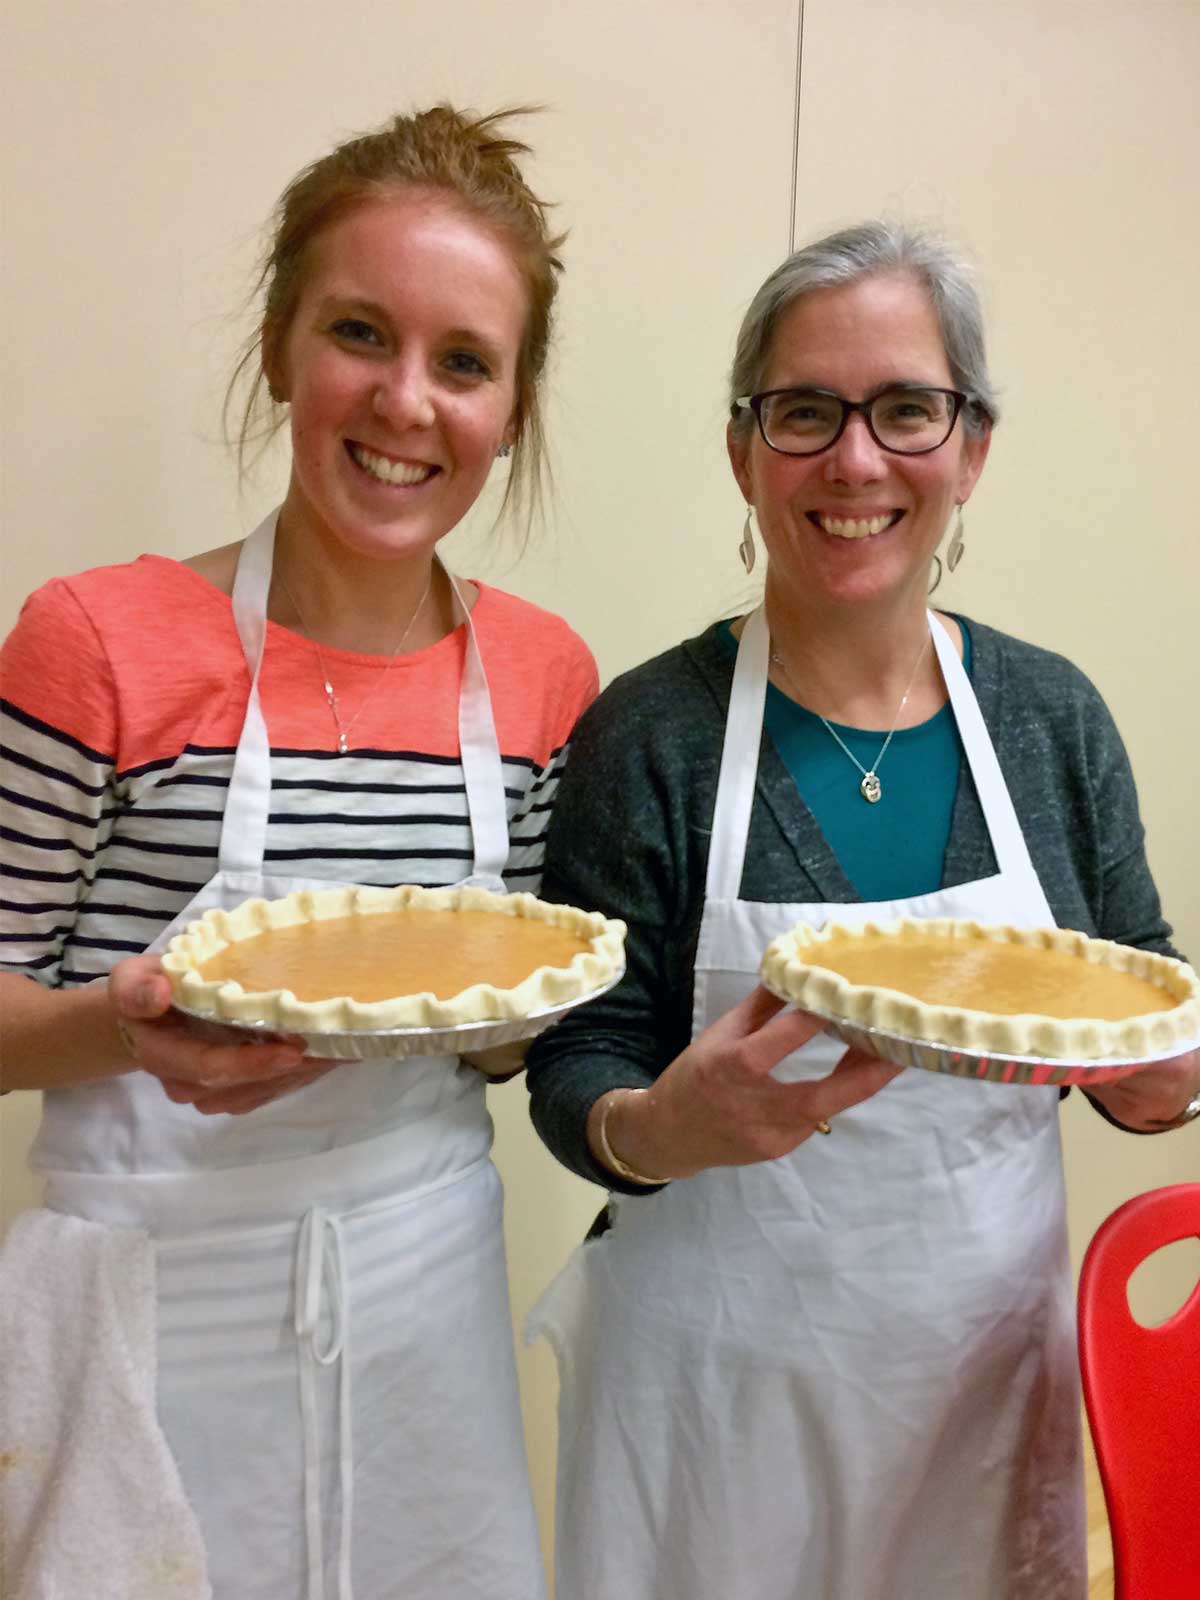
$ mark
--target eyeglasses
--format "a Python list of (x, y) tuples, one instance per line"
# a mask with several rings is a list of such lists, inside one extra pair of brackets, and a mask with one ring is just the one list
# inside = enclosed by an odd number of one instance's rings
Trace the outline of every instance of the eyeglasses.
[(733, 414), (749, 409), (754, 412), (763, 441), (776, 452), (797, 456), (815, 455), (830, 448), (843, 434), (853, 413), (861, 414), (874, 441), (887, 452), (915, 455), (931, 452), (946, 442), (968, 397), (956, 390), (904, 384), (892, 386), (863, 401), (852, 401), (821, 388), (793, 388), (768, 390), (733, 401)]

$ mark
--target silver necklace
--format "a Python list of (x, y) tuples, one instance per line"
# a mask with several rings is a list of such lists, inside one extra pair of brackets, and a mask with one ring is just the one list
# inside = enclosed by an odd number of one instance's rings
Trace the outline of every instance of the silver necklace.
[(432, 562), (427, 585), (400, 638), (390, 654), (386, 664), (376, 681), (367, 691), (354, 715), (347, 724), (342, 722), (337, 699), (321, 647), (306, 622), (281, 572), (275, 574), (317, 656), (321, 671), (324, 691), (337, 735), (338, 754), (348, 753), (348, 736), (390, 670), (409, 635), (431, 592), (433, 577)]
[[(882, 745), (870, 769), (864, 767), (825, 716), (817, 715), (827, 731), (862, 775), (859, 790), (865, 801), (875, 805), (882, 797), (882, 789), (877, 773), (891, 742), (931, 639), (927, 634), (916, 659), (907, 685)], [(782, 655), (771, 645), (770, 661), (778, 666), (790, 688), (801, 698)]]

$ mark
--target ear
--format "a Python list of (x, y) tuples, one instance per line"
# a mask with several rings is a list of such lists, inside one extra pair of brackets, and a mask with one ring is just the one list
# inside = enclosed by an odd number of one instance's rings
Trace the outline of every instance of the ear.
[(981, 474), (990, 449), (992, 431), (990, 421), (982, 434), (964, 434), (963, 458), (960, 476), (958, 502), (961, 506), (969, 499)]
[(261, 369), (266, 380), (271, 399), (277, 404), (286, 403), (289, 397), (287, 377), (277, 334), (264, 325), (260, 338)]
[(525, 424), (526, 418), (519, 392), (514, 399), (514, 403), (500, 440), (500, 445), (505, 445), (512, 449), (519, 444), (525, 431)]
[(735, 479), (744, 498), (749, 505), (754, 503), (753, 476), (749, 465), (750, 445), (750, 438), (738, 432), (732, 419), (727, 425), (726, 435), (727, 451)]

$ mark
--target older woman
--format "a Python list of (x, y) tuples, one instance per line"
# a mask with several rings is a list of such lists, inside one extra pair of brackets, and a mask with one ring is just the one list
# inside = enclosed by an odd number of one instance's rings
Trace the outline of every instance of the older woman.
[[(610, 1229), (575, 1256), (534, 1319), (555, 1343), (563, 1378), (558, 1590), (576, 1600), (1063, 1600), (1085, 1594), (1077, 1390), (1056, 1092), (894, 1071), (842, 1048), (756, 986), (762, 948), (792, 924), (940, 915), (1028, 925), (1058, 923), (1169, 954), (1169, 933), (1145, 859), (1133, 781), (1117, 732), (1095, 689), (1064, 659), (926, 605), (939, 545), (951, 523), (950, 566), (962, 552), (961, 513), (985, 465), (995, 415), (978, 302), (966, 270), (942, 240), (871, 222), (799, 250), (764, 283), (743, 321), (733, 372), (729, 457), (768, 554), (764, 605), (749, 617), (718, 625), (616, 682), (582, 721), (550, 831), (544, 892), (619, 915), (629, 923), (629, 973), (614, 991), (545, 1037), (530, 1058), (534, 1120), (565, 1164), (616, 1193)], [(1094, 1093), (1106, 1114), (1137, 1131), (1170, 1125), (1200, 1111), (1200, 1063), (1191, 1057)]]

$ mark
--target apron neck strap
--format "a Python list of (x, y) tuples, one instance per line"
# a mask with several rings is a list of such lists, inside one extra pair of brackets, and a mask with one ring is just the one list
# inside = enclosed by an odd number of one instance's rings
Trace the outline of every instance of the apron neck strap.
[(739, 897), (760, 754), (768, 676), (769, 634), (763, 606), (748, 615), (740, 637), (730, 696), (712, 825), (705, 892), (708, 899), (734, 900)]
[(472, 832), (474, 858), (471, 878), (481, 886), (503, 891), (505, 887), (501, 875), (509, 854), (507, 812), (502, 765), (489, 688), (473, 620), (454, 575), (442, 564), (467, 631), (458, 713), (461, 758)]
[(945, 629), (930, 610), (928, 617), (935, 650), (991, 841), (999, 873), (1036, 876), (1022, 830), (990, 736), (963, 664)]
[(251, 678), (247, 707), (228, 787), (218, 851), (218, 871), (227, 875), (262, 875), (270, 797), (270, 756), (268, 736), (259, 698), (259, 681), (266, 634), (266, 619), (278, 511), (276, 507), (243, 542), (232, 591), (233, 615)]
[(279, 507), (271, 512), (243, 542), (238, 561), (231, 597), (233, 616), (245, 654), (252, 680), (256, 680), (265, 643), (267, 605), (273, 568), (273, 555)]

